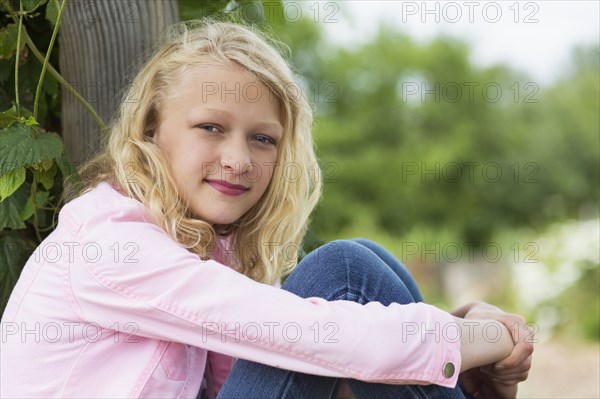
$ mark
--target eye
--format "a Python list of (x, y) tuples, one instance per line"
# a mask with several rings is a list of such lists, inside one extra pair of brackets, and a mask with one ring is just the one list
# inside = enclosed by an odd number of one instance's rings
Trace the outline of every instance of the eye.
[(217, 133), (221, 131), (219, 127), (215, 125), (211, 124), (199, 124), (201, 125), (197, 125), (196, 127), (211, 133)]
[(278, 143), (272, 138), (266, 135), (260, 134), (253, 136), (253, 140), (254, 140), (262, 144), (275, 145)]

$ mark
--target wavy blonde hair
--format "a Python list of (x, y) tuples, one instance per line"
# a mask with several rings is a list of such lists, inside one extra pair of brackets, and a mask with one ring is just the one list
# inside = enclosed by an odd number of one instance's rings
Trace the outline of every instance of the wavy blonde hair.
[[(176, 26), (169, 37), (139, 71), (126, 91), (117, 118), (111, 126), (107, 141), (98, 155), (83, 165), (79, 172), (82, 179), (80, 184), (65, 191), (65, 200), (69, 200), (87, 191), (104, 180), (121, 187), (124, 193), (142, 203), (151, 211), (156, 223), (173, 239), (205, 260), (220, 247), (216, 247), (219, 237), (226, 237), (233, 246), (231, 261), (240, 272), (257, 281), (271, 284), (295, 267), (309, 217), (320, 197), (321, 181), (312, 139), (312, 110), (295, 80), (289, 64), (276, 49), (277, 43), (251, 28), (227, 22), (205, 20), (198, 24), (183, 23)], [(162, 104), (169, 90), (184, 70), (208, 61), (226, 64), (233, 62), (241, 66), (267, 87), (279, 102), (282, 109), (284, 133), (278, 148), (277, 163), (267, 190), (258, 202), (236, 222), (230, 225), (212, 225), (194, 217), (179, 191), (171, 174), (171, 166), (163, 152), (150, 139), (160, 124)], [(286, 169), (291, 166), (302, 171), (292, 179), (286, 176)]]

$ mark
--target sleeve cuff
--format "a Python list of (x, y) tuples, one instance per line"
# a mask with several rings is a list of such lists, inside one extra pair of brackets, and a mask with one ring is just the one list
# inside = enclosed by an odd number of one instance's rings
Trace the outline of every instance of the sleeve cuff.
[(457, 384), (462, 362), (461, 355), (461, 332), (460, 328), (449, 313), (443, 312), (445, 314), (440, 317), (441, 331), (442, 332), (439, 344), (437, 357), (433, 371), (432, 379), (432, 383), (445, 387), (454, 388)]

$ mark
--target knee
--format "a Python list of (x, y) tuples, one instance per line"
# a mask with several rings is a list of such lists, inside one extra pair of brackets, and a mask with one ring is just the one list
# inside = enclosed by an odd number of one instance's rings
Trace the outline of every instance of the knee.
[(329, 300), (332, 292), (334, 296), (339, 292), (346, 292), (349, 274), (349, 268), (355, 263), (353, 254), (358, 250), (367, 250), (359, 244), (348, 240), (337, 240), (328, 243), (314, 250), (305, 256), (286, 280), (282, 288), (303, 297), (313, 296), (317, 296), (325, 298)]
[(366, 248), (362, 245), (351, 240), (335, 240), (323, 245), (306, 255), (301, 264), (304, 270), (312, 269), (315, 274), (334, 276), (347, 276), (349, 270), (361, 264), (365, 264), (364, 260), (373, 254)]
[(357, 243), (370, 249), (379, 246), (373, 241), (362, 237), (358, 237), (356, 238), (352, 238), (351, 241)]
[(367, 244), (372, 242), (372, 241), (366, 238), (360, 237), (356, 237), (349, 240), (360, 243), (361, 244)]
[(324, 262), (329, 265), (340, 264), (347, 266), (354, 264), (357, 258), (363, 258), (369, 255), (364, 245), (354, 240), (334, 240), (320, 247), (313, 252), (317, 261)]
[(365, 279), (387, 273), (390, 271), (386, 264), (374, 250), (364, 243), (376, 244), (363, 238), (361, 241), (351, 240), (336, 240), (324, 245), (313, 252), (312, 263), (320, 268), (319, 272), (348, 279)]
[(336, 240), (322, 246), (308, 254), (298, 265), (281, 287), (302, 297), (317, 296), (330, 300), (337, 299), (345, 299), (363, 303), (375, 300), (385, 304), (393, 302), (404, 303), (415, 302), (404, 284), (394, 273), (375, 253), (365, 246), (352, 240)]

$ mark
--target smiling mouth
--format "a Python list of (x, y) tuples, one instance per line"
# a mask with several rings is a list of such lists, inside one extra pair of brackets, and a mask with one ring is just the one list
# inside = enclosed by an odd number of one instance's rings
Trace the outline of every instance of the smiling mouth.
[(238, 196), (243, 194), (249, 190), (249, 187), (244, 186), (230, 183), (226, 181), (220, 180), (211, 180), (205, 179), (204, 181), (208, 184), (214, 189), (223, 194), (231, 196)]

